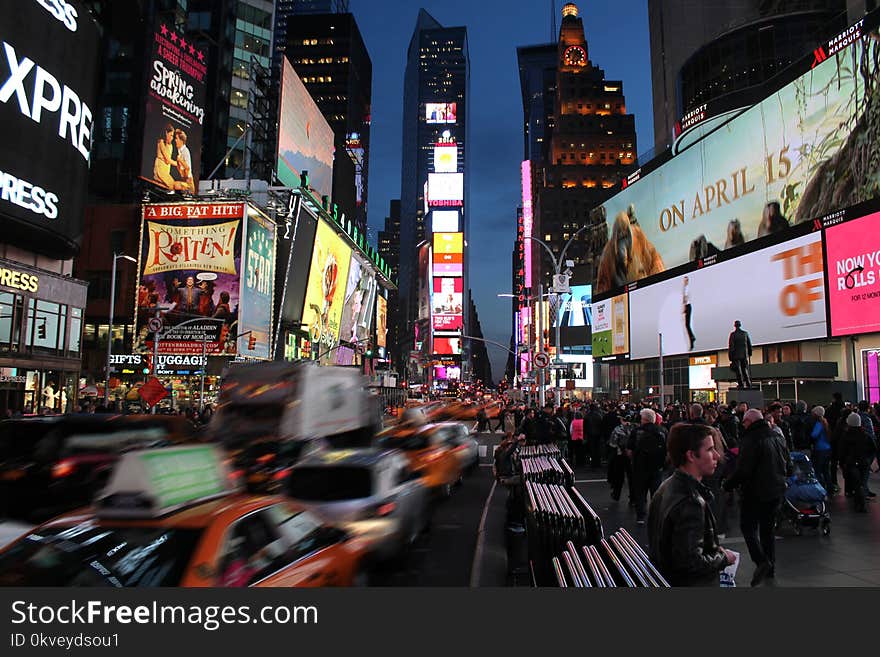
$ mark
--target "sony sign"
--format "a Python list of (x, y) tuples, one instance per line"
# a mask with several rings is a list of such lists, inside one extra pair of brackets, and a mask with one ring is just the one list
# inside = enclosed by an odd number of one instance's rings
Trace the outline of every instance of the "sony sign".
[(16, 18), (0, 23), (0, 125), (4, 125), (4, 139), (0, 141), (0, 215), (4, 224), (11, 223), (7, 238), (31, 250), (53, 257), (66, 258), (76, 254), (81, 229), (94, 126), (93, 100), (95, 96), (99, 40), (97, 26), (80, 0), (0, 0), (0, 15)]

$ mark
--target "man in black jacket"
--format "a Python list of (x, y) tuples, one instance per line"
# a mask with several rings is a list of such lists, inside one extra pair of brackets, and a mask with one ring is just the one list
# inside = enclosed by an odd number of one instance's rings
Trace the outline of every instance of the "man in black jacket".
[(731, 365), (736, 374), (739, 388), (751, 388), (751, 384), (749, 368), (749, 359), (752, 354), (752, 346), (748, 332), (741, 329), (741, 322), (737, 319), (734, 323), (735, 330), (729, 334), (729, 348), (728, 353)]
[(659, 486), (663, 467), (666, 459), (666, 436), (664, 430), (656, 424), (656, 413), (650, 409), (641, 409), (640, 414), (641, 423), (630, 435), (627, 448), (627, 454), (632, 459), (633, 490), (635, 497), (635, 506), (638, 524), (644, 524), (646, 513), (646, 500), (649, 490), (653, 496)]
[(793, 466), (783, 438), (773, 430), (759, 409), (751, 409), (745, 413), (743, 421), (744, 430), (740, 442), (736, 468), (732, 476), (724, 482), (723, 487), (728, 491), (740, 486), (742, 498), (740, 520), (740, 527), (751, 557), (757, 567), (750, 585), (757, 586), (767, 577), (774, 577), (775, 557), (774, 523), (786, 488), (786, 477), (793, 472)]
[(711, 509), (712, 494), (701, 481), (711, 476), (717, 467), (719, 456), (715, 448), (712, 429), (706, 425), (682, 423), (672, 427), (668, 442), (668, 453), (675, 470), (672, 476), (663, 482), (651, 500), (648, 522), (648, 532), (650, 556), (652, 561), (672, 586), (719, 586), (719, 572), (735, 561), (735, 553), (720, 547), (713, 513)]

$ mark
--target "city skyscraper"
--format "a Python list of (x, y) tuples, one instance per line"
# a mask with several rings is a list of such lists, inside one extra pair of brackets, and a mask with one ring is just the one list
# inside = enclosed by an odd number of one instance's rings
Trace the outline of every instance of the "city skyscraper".
[(372, 76), (372, 64), (354, 16), (349, 13), (307, 13), (299, 16), (298, 3), (281, 2), (278, 9), (275, 31), (276, 45), (274, 58), (277, 63), (283, 55), (287, 57), (333, 131), (335, 143), (333, 200), (361, 231), (365, 231), (367, 221), (368, 178)]
[[(468, 131), (467, 106), (469, 91), (469, 59), (466, 27), (445, 27), (421, 8), (408, 49), (404, 86), (402, 157), (400, 287), (402, 333), (413, 348), (419, 346), (423, 355), (421, 377), (427, 363), (438, 349), (453, 360), (462, 361), (462, 376), (467, 377), (469, 347), (466, 341), (446, 335), (432, 347), (430, 320), (423, 323), (417, 333), (418, 307), (419, 276), (428, 276), (417, 267), (419, 246), (435, 233), (462, 235), (454, 243), (451, 238), (447, 246), (467, 243), (469, 218), (467, 162)], [(455, 262), (444, 272), (449, 274), (447, 284), (463, 293), (467, 288), (467, 254), (461, 245), (462, 252), (446, 254)], [(466, 304), (461, 303), (462, 320), (456, 320), (456, 326), (468, 327)], [(444, 219), (443, 225), (432, 226), (430, 216)], [(434, 282), (423, 281), (422, 289)], [(461, 277), (457, 284), (450, 279)]]

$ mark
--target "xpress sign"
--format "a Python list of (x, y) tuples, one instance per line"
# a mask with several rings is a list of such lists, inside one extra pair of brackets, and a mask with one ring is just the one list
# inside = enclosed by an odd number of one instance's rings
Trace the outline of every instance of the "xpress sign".
[(9, 220), (9, 237), (27, 248), (54, 257), (70, 257), (78, 251), (76, 240), (81, 232), (83, 206), (93, 132), (93, 102), (98, 56), (98, 34), (96, 25), (79, 1), (0, 0), (0, 13), (4, 18), (0, 28), (0, 123), (4, 128), (4, 137), (0, 142), (0, 215)]

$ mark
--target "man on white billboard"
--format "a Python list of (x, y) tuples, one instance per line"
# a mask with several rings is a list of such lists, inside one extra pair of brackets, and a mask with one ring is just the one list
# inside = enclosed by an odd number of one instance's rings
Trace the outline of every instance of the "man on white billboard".
[(752, 354), (752, 346), (749, 334), (745, 331), (741, 329), (741, 322), (737, 319), (734, 323), (734, 331), (730, 333), (729, 340), (729, 348), (728, 353), (732, 368), (736, 374), (739, 388), (741, 389), (745, 388), (749, 389), (752, 387), (750, 378), (749, 365), (749, 359)]

